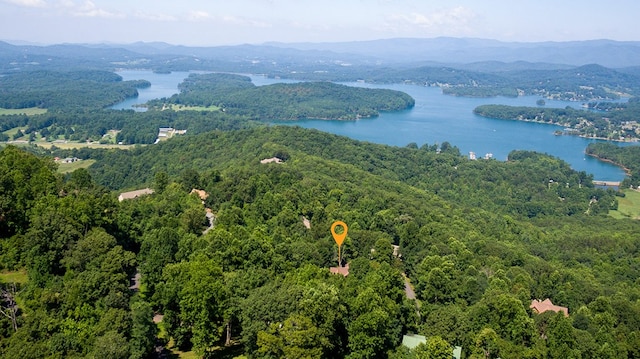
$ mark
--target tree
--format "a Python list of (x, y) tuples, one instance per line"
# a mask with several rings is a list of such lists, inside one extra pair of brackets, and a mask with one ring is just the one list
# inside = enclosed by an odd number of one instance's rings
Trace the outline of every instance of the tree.
[(176, 339), (183, 338), (182, 347), (188, 347), (190, 343), (198, 353), (205, 353), (221, 340), (226, 324), (224, 306), (229, 296), (228, 291), (225, 287), (221, 268), (217, 261), (198, 256), (190, 261), (167, 265), (163, 275), (164, 281), (159, 289), (163, 306), (174, 313), (175, 318), (168, 318), (167, 329), (168, 333)]
[(94, 344), (92, 354), (91, 356), (96, 359), (102, 358), (125, 359), (129, 358), (129, 344), (124, 336), (120, 333), (111, 331), (97, 338)]
[(414, 349), (415, 359), (451, 359), (452, 355), (452, 348), (450, 344), (445, 340), (439, 336), (428, 337), (426, 343), (421, 343)]
[(258, 353), (268, 358), (289, 358), (293, 359), (314, 358), (322, 358), (324, 349), (327, 345), (328, 340), (318, 328), (312, 323), (310, 318), (298, 314), (294, 314), (285, 320), (284, 323), (272, 323), (267, 331), (262, 331), (258, 333), (257, 343), (258, 347)]
[(489, 328), (484, 328), (476, 335), (475, 340), (475, 345), (477, 349), (480, 349), (486, 359), (494, 358), (498, 358), (498, 341), (499, 337), (493, 329)]
[(167, 173), (163, 171), (160, 171), (155, 173), (154, 178), (153, 189), (154, 189), (156, 193), (161, 194), (165, 190), (169, 183), (169, 177)]
[(155, 350), (155, 342), (158, 330), (158, 329), (153, 320), (154, 313), (150, 305), (146, 302), (141, 300), (132, 303), (131, 308), (132, 320), (131, 337), (129, 343), (131, 354), (130, 359), (140, 359), (148, 357)]

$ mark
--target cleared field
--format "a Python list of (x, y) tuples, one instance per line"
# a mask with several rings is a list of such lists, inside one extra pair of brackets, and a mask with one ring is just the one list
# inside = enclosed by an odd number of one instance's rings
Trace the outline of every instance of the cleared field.
[(136, 145), (129, 145), (107, 144), (102, 144), (95, 142), (90, 143), (82, 142), (83, 143), (75, 142), (69, 142), (65, 143), (59, 142), (33, 142), (37, 145), (44, 148), (49, 149), (53, 146), (62, 149), (87, 148), (101, 148), (108, 149), (113, 148), (124, 149), (128, 149), (133, 147)]
[(0, 115), (18, 115), (22, 114), (27, 116), (45, 114), (47, 111), (47, 109), (37, 108), (38, 107), (34, 107), (32, 108), (14, 109), (10, 109), (0, 108)]
[(618, 196), (618, 209), (614, 211), (610, 211), (609, 213), (612, 217), (620, 219), (621, 218), (625, 218), (640, 219), (640, 192), (635, 190), (628, 189), (623, 191), (625, 194), (624, 198)]
[(0, 283), (17, 283), (22, 284), (27, 282), (28, 278), (27, 274), (25, 270), (19, 270), (21, 271), (16, 271), (0, 272)]
[(206, 107), (202, 106), (189, 106), (173, 104), (170, 107), (171, 110), (176, 111), (210, 111), (208, 112), (220, 111), (220, 108), (216, 106), (210, 106)]
[(89, 160), (82, 160), (70, 163), (60, 163), (56, 172), (64, 174), (69, 173), (81, 168), (87, 168), (91, 166), (92, 164), (96, 162), (96, 161), (92, 159), (87, 159)]

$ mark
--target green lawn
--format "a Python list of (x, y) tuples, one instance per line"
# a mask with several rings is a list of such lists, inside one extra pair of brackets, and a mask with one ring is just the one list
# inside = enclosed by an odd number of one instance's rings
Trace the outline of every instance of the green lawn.
[(21, 270), (19, 271), (14, 271), (0, 272), (0, 282), (3, 283), (16, 283), (23, 284), (27, 282), (28, 278), (27, 274), (25, 270)]
[(609, 213), (612, 217), (620, 219), (625, 218), (640, 219), (640, 193), (639, 191), (627, 189), (623, 191), (625, 193), (625, 197), (618, 197), (618, 210), (612, 211)]
[(9, 139), (13, 139), (13, 136), (20, 130), (24, 131), (25, 130), (29, 127), (28, 126), (25, 126), (21, 127), (17, 127), (3, 132), (11, 138)]
[(89, 160), (82, 160), (70, 163), (59, 163), (58, 169), (57, 172), (60, 173), (64, 174), (69, 173), (81, 168), (86, 168), (90, 167), (94, 162), (95, 164), (95, 160), (91, 159), (87, 159)]
[(47, 112), (47, 109), (38, 108), (36, 107), (31, 107), (33, 108), (14, 109), (10, 109), (0, 108), (0, 115), (18, 115), (23, 114), (28, 116), (44, 114)]

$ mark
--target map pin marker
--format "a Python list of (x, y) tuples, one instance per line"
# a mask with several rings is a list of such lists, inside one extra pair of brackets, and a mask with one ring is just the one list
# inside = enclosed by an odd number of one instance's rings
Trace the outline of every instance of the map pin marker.
[[(337, 221), (332, 224), (331, 228), (331, 232), (334, 239), (338, 246), (340, 247), (344, 241), (347, 235), (348, 228), (346, 224), (341, 221)], [(335, 230), (336, 226), (341, 226), (343, 229), (342, 233), (338, 234)]]

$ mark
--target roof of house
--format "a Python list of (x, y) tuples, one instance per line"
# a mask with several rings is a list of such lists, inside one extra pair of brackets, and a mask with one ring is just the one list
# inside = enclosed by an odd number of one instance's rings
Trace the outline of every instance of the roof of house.
[(458, 346), (455, 346), (453, 350), (453, 358), (456, 359), (461, 359), (462, 355), (462, 347)]
[(118, 198), (120, 202), (126, 199), (132, 199), (136, 198), (140, 196), (146, 195), (154, 193), (153, 189), (147, 188), (128, 192), (124, 192), (120, 194)]
[(548, 311), (563, 312), (565, 316), (569, 316), (568, 308), (560, 306), (554, 305), (549, 298), (542, 301), (534, 299), (531, 303), (530, 308), (539, 314)]
[(261, 164), (272, 163), (283, 163), (283, 160), (277, 157), (273, 157), (271, 158), (267, 158), (260, 161)]
[(190, 194), (196, 193), (202, 201), (206, 200), (207, 199), (209, 195), (206, 191), (197, 189), (194, 188), (190, 193), (192, 193)]
[(421, 335), (413, 334), (408, 334), (403, 336), (402, 345), (404, 345), (410, 349), (413, 349), (419, 345), (423, 343), (426, 343), (426, 337)]
[(340, 274), (346, 277), (347, 276), (349, 275), (349, 265), (348, 262), (345, 266), (341, 267), (330, 267), (330, 272), (333, 274)]

